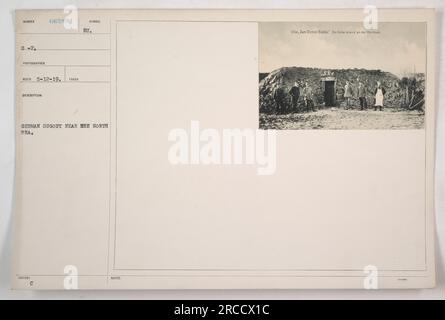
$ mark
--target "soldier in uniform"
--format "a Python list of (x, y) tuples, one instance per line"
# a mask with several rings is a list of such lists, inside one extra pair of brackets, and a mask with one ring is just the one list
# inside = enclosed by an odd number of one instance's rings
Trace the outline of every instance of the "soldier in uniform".
[(367, 108), (366, 95), (367, 91), (366, 88), (362, 82), (360, 81), (358, 85), (358, 89), (357, 91), (360, 104), (360, 110), (363, 110)]
[(353, 93), (351, 85), (348, 80), (346, 83), (344, 89), (344, 97), (346, 101), (346, 105), (345, 109), (349, 109), (351, 105), (351, 100), (353, 96)]
[(313, 99), (313, 91), (310, 85), (306, 82), (305, 85), (303, 92), (304, 99), (305, 105), (305, 110), (309, 112), (310, 110), (315, 111), (315, 109)]
[(273, 98), (275, 102), (276, 106), (276, 113), (278, 114), (282, 114), (285, 110), (285, 103), (286, 93), (282, 85), (282, 81), (280, 81), (276, 86), (274, 89), (273, 94)]

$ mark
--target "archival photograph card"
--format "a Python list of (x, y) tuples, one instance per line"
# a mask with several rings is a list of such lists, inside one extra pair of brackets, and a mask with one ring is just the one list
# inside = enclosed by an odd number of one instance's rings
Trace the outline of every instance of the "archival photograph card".
[(435, 115), (435, 11), (427, 9), (382, 10), (365, 13), (361, 10), (75, 10), (16, 10), (16, 177), (15, 181), (13, 287), (19, 289), (172, 289), (425, 288), (435, 286), (433, 194)]

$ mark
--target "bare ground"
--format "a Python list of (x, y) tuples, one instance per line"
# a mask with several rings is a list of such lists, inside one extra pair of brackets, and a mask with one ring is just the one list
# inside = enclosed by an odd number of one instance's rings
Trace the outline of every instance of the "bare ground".
[(259, 124), (261, 129), (365, 129), (419, 129), (424, 127), (424, 114), (417, 111), (396, 111), (391, 109), (382, 111), (375, 111), (372, 109), (362, 110), (326, 109), (322, 109), (314, 112), (302, 113), (293, 113), (281, 115), (265, 114), (260, 114)]

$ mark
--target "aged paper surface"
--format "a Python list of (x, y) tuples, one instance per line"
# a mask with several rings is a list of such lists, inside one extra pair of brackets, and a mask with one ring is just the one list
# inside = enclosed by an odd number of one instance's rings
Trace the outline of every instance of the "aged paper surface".
[(435, 107), (434, 54), (434, 10), (378, 10), (378, 29), (365, 29), (363, 10), (84, 10), (66, 13), (61, 10), (16, 10), (16, 77), (17, 143), (13, 286), (22, 289), (267, 288), (421, 288), (435, 285), (433, 192)]

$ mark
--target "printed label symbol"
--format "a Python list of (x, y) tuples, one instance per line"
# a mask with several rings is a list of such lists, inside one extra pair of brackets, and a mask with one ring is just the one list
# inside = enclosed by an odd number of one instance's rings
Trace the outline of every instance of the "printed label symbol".
[(77, 30), (78, 28), (78, 10), (76, 6), (74, 5), (68, 5), (64, 7), (64, 12), (66, 15), (64, 18), (64, 28), (70, 30)]
[(68, 265), (64, 267), (64, 274), (66, 275), (64, 278), (64, 289), (69, 290), (74, 290), (78, 289), (78, 271), (76, 266), (72, 265)]
[(363, 271), (366, 276), (364, 279), (363, 285), (365, 289), (378, 289), (378, 269), (376, 266), (372, 265), (367, 265), (369, 266), (364, 267)]
[(366, 5), (363, 11), (366, 15), (363, 21), (363, 25), (366, 30), (377, 30), (378, 28), (378, 10), (376, 6), (372, 5)]

